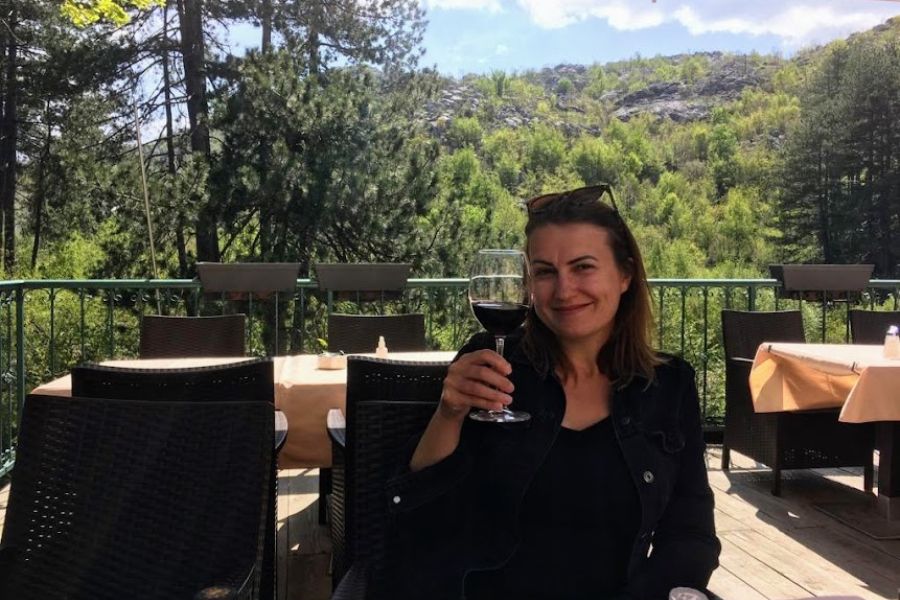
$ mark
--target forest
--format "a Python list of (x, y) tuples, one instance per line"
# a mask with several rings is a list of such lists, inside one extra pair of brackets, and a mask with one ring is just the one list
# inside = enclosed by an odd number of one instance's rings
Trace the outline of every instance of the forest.
[[(90, 2), (39, 0), (2, 0), (0, 40), (0, 203), (3, 278), (191, 278), (197, 261), (298, 261), (304, 277), (321, 261), (407, 261), (416, 277), (460, 277), (477, 247), (515, 247), (522, 243), (522, 200), (537, 194), (605, 181), (613, 184), (619, 206), (641, 244), (651, 277), (692, 278), (766, 277), (768, 264), (779, 262), (872, 262), (876, 278), (897, 278), (900, 246), (900, 20), (790, 57), (714, 53), (629, 59), (625, 61), (450, 78), (420, 63), (427, 16), (416, 0), (359, 3), (354, 0), (146, 0)], [(259, 44), (239, 52), (226, 43), (228, 30), (241, 24), (255, 26)]]

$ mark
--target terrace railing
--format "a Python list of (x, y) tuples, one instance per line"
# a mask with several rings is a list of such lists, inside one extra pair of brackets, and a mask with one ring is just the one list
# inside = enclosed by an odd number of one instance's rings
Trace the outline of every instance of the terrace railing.
[[(45, 280), (0, 282), (0, 477), (9, 471), (14, 461), (16, 434), (21, 405), (28, 390), (66, 372), (77, 363), (138, 356), (140, 319), (147, 314), (215, 314), (237, 312), (248, 314), (248, 349), (255, 355), (319, 352), (324, 348), (329, 311), (374, 313), (423, 312), (426, 317), (426, 334), (431, 348), (449, 350), (460, 347), (467, 337), (480, 329), (467, 308), (467, 279), (451, 279), (410, 279), (401, 299), (357, 296), (347, 302), (318, 290), (314, 281), (299, 279), (293, 293), (274, 293), (266, 297), (250, 294), (207, 294), (196, 280)], [(721, 422), (724, 398), (724, 372), (721, 345), (720, 309), (770, 310), (799, 308), (803, 311), (808, 339), (835, 342), (848, 340), (848, 310), (855, 307), (896, 310), (900, 301), (900, 280), (872, 280), (864, 292), (848, 301), (825, 297), (815, 302), (779, 298), (779, 283), (772, 279), (651, 279), (651, 293), (656, 315), (654, 342), (661, 350), (684, 357), (696, 367), (704, 417), (711, 427)]]

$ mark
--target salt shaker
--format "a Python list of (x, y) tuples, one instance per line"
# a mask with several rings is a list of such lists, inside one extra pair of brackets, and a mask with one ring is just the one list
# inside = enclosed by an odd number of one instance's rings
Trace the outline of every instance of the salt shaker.
[(375, 353), (376, 357), (388, 357), (388, 349), (385, 342), (384, 336), (379, 336), (378, 344)]
[(883, 350), (883, 357), (891, 359), (900, 359), (900, 335), (898, 335), (898, 326), (892, 324), (888, 329), (885, 338)]

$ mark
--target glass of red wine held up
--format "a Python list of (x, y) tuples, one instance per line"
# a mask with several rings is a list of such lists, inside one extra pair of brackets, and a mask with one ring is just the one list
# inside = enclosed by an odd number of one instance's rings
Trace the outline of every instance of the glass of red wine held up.
[[(527, 279), (527, 261), (523, 252), (516, 250), (489, 250), (479, 250), (474, 260), (470, 271), (469, 296), (470, 303), (474, 316), (488, 332), (494, 335), (497, 354), (504, 355), (505, 337), (517, 329), (525, 320), (530, 303), (530, 296)], [(479, 410), (470, 412), (469, 417), (478, 421), (504, 423), (520, 422), (530, 419), (530, 415), (523, 411), (513, 411), (505, 408), (500, 411)]]

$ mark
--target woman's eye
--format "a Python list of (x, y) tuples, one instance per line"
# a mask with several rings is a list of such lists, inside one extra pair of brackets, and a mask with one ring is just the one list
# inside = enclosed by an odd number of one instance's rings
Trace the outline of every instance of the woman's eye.
[(534, 277), (544, 277), (548, 276), (552, 274), (552, 270), (548, 269), (536, 269), (533, 273)]
[(594, 265), (587, 263), (580, 263), (575, 266), (576, 270), (583, 271), (590, 270), (594, 268)]

